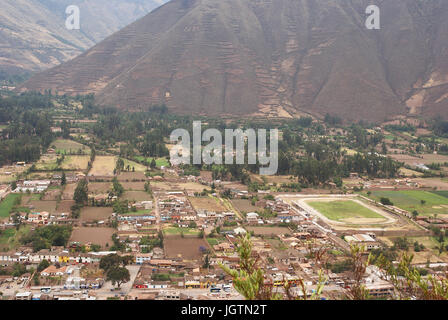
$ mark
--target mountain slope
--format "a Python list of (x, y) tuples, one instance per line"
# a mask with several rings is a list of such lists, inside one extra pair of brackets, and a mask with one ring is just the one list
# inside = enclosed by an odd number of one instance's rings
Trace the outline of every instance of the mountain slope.
[[(138, 0), (7, 0), (2, 0), (2, 8), (0, 12), (0, 72), (9, 74), (38, 71), (50, 68), (74, 57), (123, 27), (143, 16), (167, 0), (154, 0), (148, 1)], [(65, 10), (68, 5), (78, 5), (80, 9), (81, 23), (81, 29), (70, 31), (65, 28), (65, 21), (66, 17)]]
[(50, 88), (60, 93), (96, 93), (99, 102), (133, 109), (157, 103), (166, 103), (173, 111), (181, 113), (291, 115), (301, 112), (320, 114), (331, 113), (350, 119), (383, 120), (392, 115), (407, 113), (433, 115), (445, 111), (448, 101), (447, 25), (448, 17), (448, 2), (441, 0), (423, 2), (416, 0), (380, 1), (382, 30), (366, 30), (364, 9), (372, 2), (365, 0), (336, 1), (332, 0), (173, 0), (100, 43), (92, 49), (73, 60), (36, 76), (26, 83), (22, 89), (42, 90)]

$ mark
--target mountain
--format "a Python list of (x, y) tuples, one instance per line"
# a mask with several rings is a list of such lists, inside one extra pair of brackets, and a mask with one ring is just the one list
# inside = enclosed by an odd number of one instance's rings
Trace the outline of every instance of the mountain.
[[(2, 8), (0, 12), (0, 71), (3, 75), (39, 71), (53, 67), (78, 55), (98, 42), (132, 22), (145, 15), (156, 7), (162, 4), (168, 0), (33, 0), (2, 0)], [(65, 10), (70, 5), (77, 5), (80, 10), (81, 29), (70, 31), (65, 28), (66, 15)]]
[[(332, 114), (351, 120), (382, 121), (391, 116), (400, 114), (447, 117), (448, 91), (448, 0), (405, 0), (383, 1), (361, 0), (173, 0), (121, 30), (73, 60), (37, 75), (23, 85), (21, 90), (40, 90), (51, 89), (57, 93), (78, 94), (96, 93), (98, 102), (131, 110), (163, 102), (174, 112), (215, 115), (229, 114), (234, 115), (294, 116), (305, 113), (317, 115)], [(369, 30), (365, 27), (366, 9), (373, 1), (381, 8), (381, 30)]]

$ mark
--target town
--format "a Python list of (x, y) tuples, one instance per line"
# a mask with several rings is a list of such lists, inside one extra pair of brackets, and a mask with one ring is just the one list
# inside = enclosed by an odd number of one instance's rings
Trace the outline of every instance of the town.
[[(1, 127), (4, 146), (0, 171), (0, 294), (3, 299), (28, 300), (228, 300), (281, 298), (286, 299), (395, 299), (404, 292), (405, 275), (391, 282), (390, 269), (406, 257), (411, 272), (419, 272), (423, 280), (445, 283), (448, 264), (448, 166), (446, 127), (421, 120), (398, 118), (382, 124), (346, 126), (331, 116), (321, 119), (305, 118), (286, 120), (271, 119), (265, 126), (279, 129), (279, 173), (266, 177), (259, 174), (259, 164), (233, 165), (187, 165), (170, 161), (169, 150), (176, 147), (169, 139), (169, 132), (180, 123), (191, 124), (191, 119), (170, 115), (162, 105), (135, 114), (98, 111), (88, 98), (32, 94), (36, 102), (16, 120), (6, 114)], [(261, 275), (260, 284), (265, 290), (252, 297), (238, 285), (243, 277), (242, 271)], [(250, 120), (204, 118), (207, 127), (225, 128), (223, 121), (233, 126), (250, 127)], [(35, 112), (41, 127), (38, 132), (16, 134), (18, 120), (26, 129), (29, 121), (36, 121), (26, 113)], [(21, 109), (21, 97), (12, 95), (0, 102), (15, 106), (10, 112)], [(424, 298), (417, 295), (415, 287), (410, 298)], [(254, 127), (264, 126), (262, 119)]]

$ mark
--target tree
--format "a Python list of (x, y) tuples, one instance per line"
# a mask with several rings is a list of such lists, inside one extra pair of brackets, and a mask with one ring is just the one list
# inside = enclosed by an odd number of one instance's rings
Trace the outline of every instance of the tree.
[(64, 171), (63, 170), (61, 180), (61, 184), (62, 186), (66, 185), (66, 175)]
[(150, 163), (150, 168), (152, 169), (156, 168), (156, 162), (154, 158), (153, 157)]
[(413, 255), (409, 255), (405, 252), (400, 258), (397, 265), (393, 263), (393, 262), (381, 255), (376, 263), (376, 264), (383, 272), (382, 277), (392, 284), (395, 289), (393, 298), (401, 300), (407, 299), (426, 300), (448, 300), (448, 278), (446, 275), (442, 276), (433, 276), (431, 274), (424, 278), (420, 269), (412, 266)]
[(353, 284), (349, 288), (347, 292), (347, 298), (354, 300), (365, 300), (369, 299), (369, 293), (364, 284), (363, 283), (363, 278), (366, 272), (367, 268), (370, 264), (372, 255), (368, 255), (367, 259), (363, 258), (366, 248), (361, 246), (352, 245), (350, 249), (351, 260), (353, 268), (352, 273)]
[(210, 266), (210, 261), (208, 253), (205, 257), (203, 267), (204, 269), (208, 269)]
[(85, 205), (87, 203), (88, 199), (88, 185), (86, 180), (84, 179), (80, 181), (77, 186), (74, 193), (74, 199), (76, 203), (77, 204), (81, 205)]
[(393, 204), (389, 198), (381, 197), (380, 202), (384, 205), (394, 206), (393, 205)]
[(115, 254), (110, 254), (101, 258), (99, 267), (105, 271), (107, 272), (111, 269), (120, 265), (121, 261), (121, 259), (119, 255)]
[(123, 172), (124, 166), (125, 168), (125, 164), (123, 160), (124, 159), (119, 158), (118, 159), (116, 163), (116, 168), (115, 168), (117, 173), (119, 174), (122, 170)]
[(412, 213), (412, 215), (414, 219), (415, 220), (416, 220), (419, 214), (417, 210), (414, 210)]
[(272, 287), (265, 286), (264, 279), (264, 272), (257, 265), (257, 260), (252, 255), (252, 243), (250, 239), (250, 235), (248, 234), (244, 237), (240, 238), (239, 244), (237, 248), (237, 252), (240, 259), (240, 270), (231, 269), (227, 266), (220, 264), (220, 267), (233, 278), (233, 283), (236, 290), (248, 300), (272, 300), (280, 297), (272, 292)]
[(101, 258), (99, 267), (105, 271), (106, 273), (115, 268), (122, 267), (124, 267), (129, 264), (133, 261), (133, 257), (128, 255), (129, 256), (120, 256), (116, 254), (110, 254)]
[(39, 264), (37, 268), (37, 271), (40, 272), (49, 267), (50, 266), (50, 262), (49, 264), (48, 260), (44, 259), (45, 260), (42, 260)]
[(120, 182), (118, 181), (117, 177), (114, 177), (113, 180), (113, 192), (114, 192), (116, 196), (120, 197), (124, 192), (124, 188)]
[(118, 288), (120, 288), (121, 284), (128, 282), (130, 279), (130, 274), (128, 269), (124, 267), (114, 267), (108, 271), (106, 275), (106, 279), (107, 281), (111, 281), (113, 285), (117, 284)]

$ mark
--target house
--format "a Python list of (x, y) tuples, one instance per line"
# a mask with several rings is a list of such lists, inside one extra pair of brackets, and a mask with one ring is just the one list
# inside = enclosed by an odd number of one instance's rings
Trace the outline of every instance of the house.
[(63, 276), (67, 271), (67, 266), (66, 266), (59, 268), (53, 265), (52, 265), (45, 269), (41, 272), (41, 276), (45, 277), (50, 276)]
[(376, 249), (381, 248), (381, 245), (378, 243), (374, 237), (368, 234), (355, 234), (351, 236), (345, 236), (343, 239), (349, 243), (354, 243), (360, 244), (366, 246), (367, 250), (372, 250)]
[(246, 218), (247, 222), (253, 224), (253, 223), (258, 224), (259, 216), (256, 212), (249, 212), (251, 213), (247, 213)]
[(27, 291), (28, 292), (21, 292), (17, 293), (15, 298), (17, 299), (15, 300), (31, 300), (33, 295), (32, 293)]
[(30, 213), (28, 216), (28, 220), (26, 221), (36, 224), (46, 224), (48, 220), (49, 216), (49, 213), (44, 211), (45, 212), (35, 213)]
[(229, 243), (225, 242), (218, 244), (213, 246), (213, 247), (215, 251), (226, 252), (232, 252), (234, 250), (234, 246)]
[(145, 254), (141, 253), (140, 253), (138, 254), (137, 254), (135, 258), (136, 258), (136, 264), (138, 264), (140, 265), (144, 263), (148, 263), (150, 262), (152, 258), (152, 254), (150, 253)]

